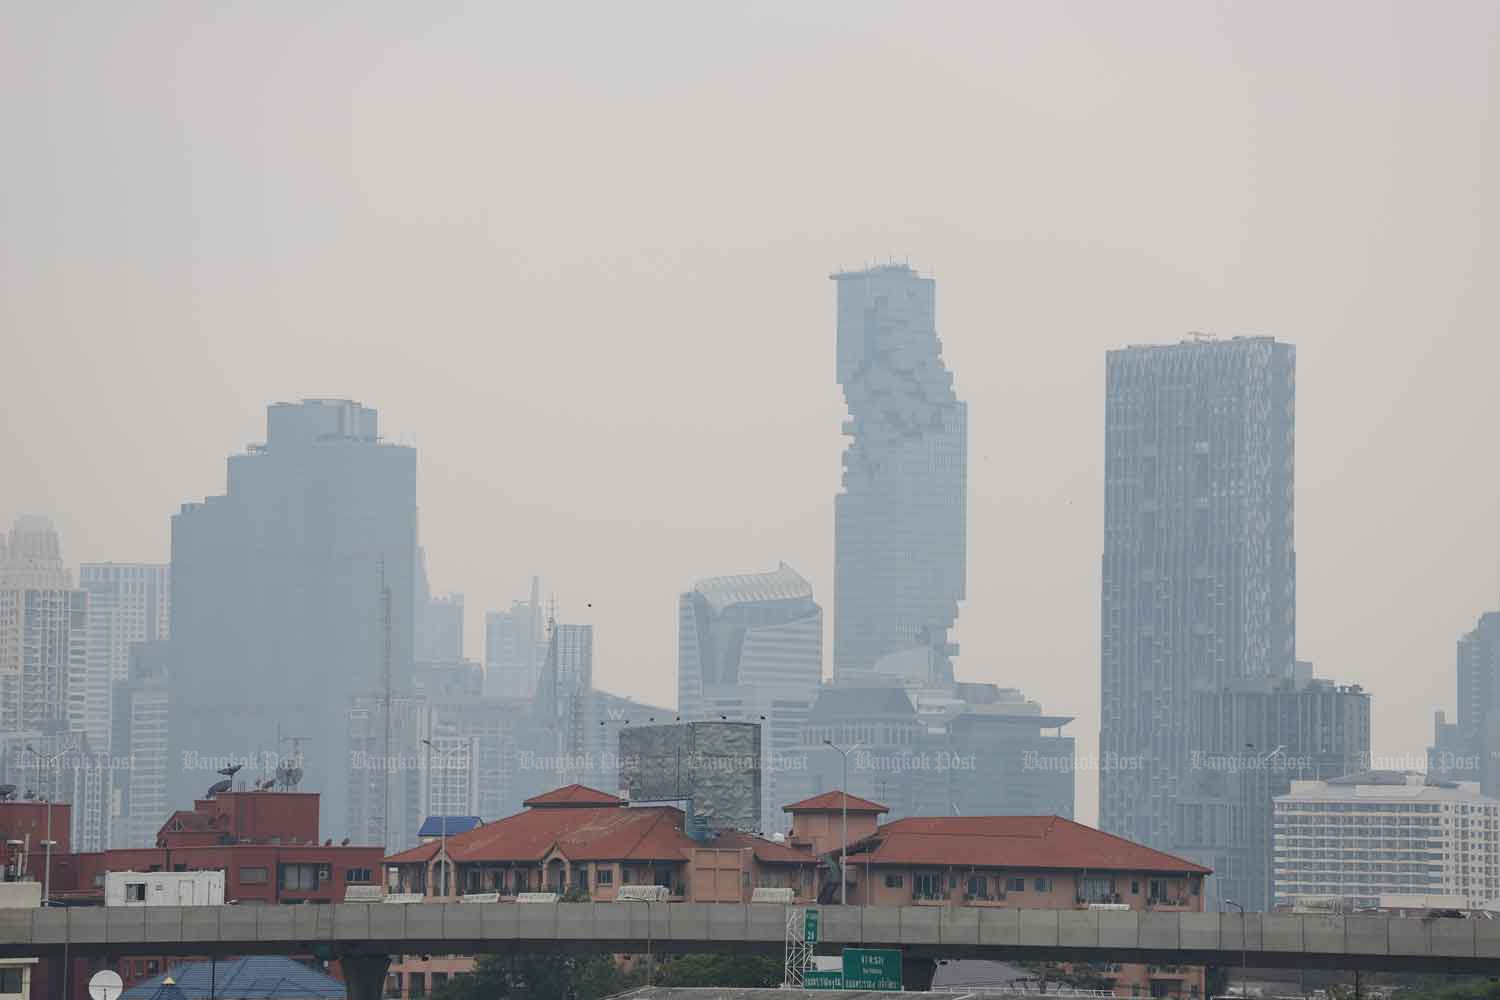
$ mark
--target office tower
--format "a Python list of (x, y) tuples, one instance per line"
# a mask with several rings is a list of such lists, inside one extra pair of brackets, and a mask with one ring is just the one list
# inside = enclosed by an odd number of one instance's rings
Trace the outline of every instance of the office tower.
[(529, 699), (535, 696), (541, 665), (545, 661), (548, 644), (540, 600), (539, 578), (532, 577), (530, 601), (515, 601), (507, 612), (490, 612), (486, 615), (485, 686), (486, 694), (505, 697)]
[(789, 800), (781, 783), (822, 678), (823, 615), (808, 582), (783, 562), (774, 572), (703, 579), (679, 597), (678, 711), (686, 720), (718, 720), (757, 722), (763, 730), (759, 743), (763, 757), (759, 817), (779, 830), (787, 823), (780, 806)]
[[(1402, 903), (1437, 908), (1489, 908), (1500, 893), (1500, 800), (1482, 795), (1477, 782), (1440, 781), (1415, 772), (1369, 771), (1331, 780), (1294, 781), (1289, 791), (1275, 798), (1275, 903), (1292, 904), (1309, 897), (1342, 902), (1347, 911)], [(1410, 902), (1412, 896), (1429, 898)]]
[(1478, 782), (1485, 796), (1500, 796), (1500, 611), (1481, 614), (1474, 628), (1460, 637), (1457, 644), (1456, 669), (1457, 720), (1450, 724), (1442, 711), (1436, 715), (1434, 745), (1428, 749), (1429, 773), (1451, 779)]
[(185, 505), (173, 521), (171, 583), (173, 802), (200, 796), (215, 778), (213, 763), (302, 748), (302, 790), (322, 792), (327, 835), (337, 833), (347, 814), (348, 728), (328, 721), (348, 710), (354, 693), (381, 690), (388, 661), (396, 691), (406, 690), (413, 660), (416, 527), (416, 458), (414, 449), (381, 441), (375, 410), (347, 400), (312, 399), (268, 406), (266, 441), (229, 458), (227, 493)]
[[(1106, 380), (1105, 523), (1102, 575), (1101, 757), (1117, 766), (1100, 769), (1100, 819), (1105, 830), (1209, 865), (1225, 894), (1253, 909), (1263, 908), (1268, 884), (1263, 858), (1268, 854), (1268, 788), (1244, 794), (1193, 770), (1193, 755), (1211, 750), (1187, 723), (1197, 699), (1213, 699), (1239, 683), (1293, 678), (1295, 654), (1295, 557), (1293, 539), (1294, 348), (1265, 336), (1220, 340), (1199, 337), (1170, 346), (1136, 346), (1108, 352)], [(1263, 755), (1276, 747), (1256, 732), (1243, 735)], [(1211, 856), (1193, 852), (1192, 845), (1216, 845)]]
[(166, 639), (170, 631), (169, 566), (133, 563), (84, 563), (79, 570), (79, 588), (88, 593), (87, 689), (85, 693), (85, 714), (92, 722), (86, 728), (94, 746), (121, 754), (124, 748), (115, 746), (111, 731), (114, 686), (128, 682), (132, 644)]
[(935, 328), (935, 282), (900, 264), (832, 275), (838, 286), (837, 327), (837, 373), (850, 414), (843, 431), (851, 438), (843, 457), (843, 490), (836, 498), (836, 557), (834, 675), (837, 682), (875, 673), (923, 684), (952, 680), (956, 646), (948, 640), (965, 592), (966, 472), (967, 407), (957, 399)]
[(127, 678), (113, 687), (112, 757), (129, 762), (129, 767), (116, 773), (115, 787), (120, 809), (114, 820), (111, 846), (118, 848), (141, 848), (154, 846), (154, 838), (172, 807), (167, 790), (169, 763), (169, 697), (168, 644), (164, 639), (131, 644), (128, 655)]

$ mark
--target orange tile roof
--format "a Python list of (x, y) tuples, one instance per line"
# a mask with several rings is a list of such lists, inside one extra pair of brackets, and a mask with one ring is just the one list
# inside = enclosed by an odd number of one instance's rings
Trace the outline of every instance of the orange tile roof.
[(581, 806), (623, 806), (627, 804), (624, 800), (608, 793), (580, 784), (575, 783), (529, 798), (523, 802), (523, 806), (534, 807)]
[[(568, 808), (530, 809), (446, 839), (448, 855), (457, 862), (493, 862), (538, 863), (555, 847), (571, 861), (627, 860), (632, 861), (683, 860), (694, 843), (682, 830), (684, 816), (680, 810), (665, 806), (641, 807), (576, 805)], [(432, 860), (440, 846), (437, 841), (404, 851), (387, 859), (389, 863), (412, 863)]]
[(1016, 817), (915, 817), (889, 822), (850, 850), (849, 863), (1048, 869), (1101, 870), (1211, 874), (1212, 870), (1183, 859), (1057, 816), (1020, 816)]
[(784, 806), (786, 812), (800, 812), (843, 811), (843, 801), (847, 798), (847, 808), (848, 812), (867, 813), (884, 813), (889, 812), (888, 806), (855, 796), (845, 794), (839, 791), (830, 791)]
[(713, 840), (702, 846), (731, 849), (750, 848), (753, 852), (757, 861), (768, 863), (817, 864), (817, 858), (810, 850), (777, 842), (743, 832), (726, 830), (720, 831)]

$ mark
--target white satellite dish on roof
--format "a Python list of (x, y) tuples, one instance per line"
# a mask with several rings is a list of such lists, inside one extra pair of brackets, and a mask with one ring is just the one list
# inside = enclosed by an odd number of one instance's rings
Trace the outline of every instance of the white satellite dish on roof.
[(113, 970), (105, 969), (94, 974), (89, 980), (88, 989), (91, 1000), (117, 1000), (123, 989), (123, 981), (120, 975)]

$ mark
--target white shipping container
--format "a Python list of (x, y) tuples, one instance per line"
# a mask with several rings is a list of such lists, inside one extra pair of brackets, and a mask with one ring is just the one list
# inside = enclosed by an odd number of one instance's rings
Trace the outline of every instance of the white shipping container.
[(223, 905), (225, 900), (224, 872), (219, 871), (165, 872), (126, 872), (107, 872), (105, 887), (105, 905), (130, 907), (151, 906), (208, 906)]

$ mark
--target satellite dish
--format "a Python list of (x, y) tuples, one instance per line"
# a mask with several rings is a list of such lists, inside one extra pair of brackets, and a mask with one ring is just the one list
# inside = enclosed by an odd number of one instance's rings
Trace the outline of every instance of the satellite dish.
[(232, 786), (232, 781), (228, 779), (213, 784), (207, 791), (206, 798), (213, 798), (221, 793), (229, 791)]
[(243, 766), (239, 764), (220, 769), (217, 773), (226, 777), (232, 778)]
[(123, 981), (120, 975), (113, 970), (105, 969), (94, 974), (89, 980), (88, 989), (91, 1000), (117, 1000), (123, 989)]

